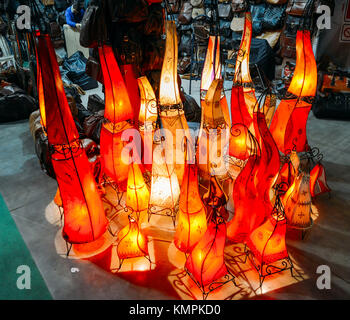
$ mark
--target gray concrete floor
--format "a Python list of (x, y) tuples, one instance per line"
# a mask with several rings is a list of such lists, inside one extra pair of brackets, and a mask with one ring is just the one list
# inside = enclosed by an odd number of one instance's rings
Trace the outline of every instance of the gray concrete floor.
[[(29, 249), (43, 276), (54, 299), (175, 299), (180, 298), (163, 277), (166, 272), (160, 273), (153, 271), (136, 280), (132, 277), (111, 274), (96, 260), (76, 260), (64, 259), (57, 254), (54, 243), (57, 227), (50, 224), (45, 217), (45, 209), (54, 197), (57, 186), (56, 181), (48, 177), (41, 170), (35, 153), (33, 140), (29, 131), (28, 120), (0, 125), (0, 143), (2, 151), (0, 155), (0, 191)], [(288, 248), (300, 267), (309, 274), (309, 279), (268, 293), (255, 298), (290, 299), (350, 299), (350, 293), (350, 122), (341, 121), (319, 120), (310, 113), (308, 125), (308, 136), (310, 145), (319, 147), (324, 156), (323, 163), (325, 167), (329, 184), (333, 191), (330, 199), (326, 194), (314, 200), (320, 216), (304, 241), (292, 237), (288, 241)], [(316, 286), (316, 270), (319, 265), (328, 265), (332, 272), (332, 290), (318, 290)], [(199, 82), (195, 82), (191, 93), (198, 101), (199, 93)], [(80, 271), (76, 273), (71, 273), (71, 267), (77, 267)], [(184, 88), (188, 93), (188, 81), (183, 81)], [(82, 100), (86, 106), (87, 96)], [(230, 81), (225, 86), (230, 88)], [(97, 88), (93, 93), (100, 92)]]

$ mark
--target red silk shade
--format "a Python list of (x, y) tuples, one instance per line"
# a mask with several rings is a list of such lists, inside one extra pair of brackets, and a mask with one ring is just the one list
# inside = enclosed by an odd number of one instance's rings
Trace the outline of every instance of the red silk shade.
[(295, 71), (290, 85), (288, 90), (287, 97), (281, 101), (272, 120), (270, 130), (280, 151), (284, 153), (287, 153), (294, 149), (297, 152), (302, 152), (308, 149), (306, 131), (306, 124), (312, 103), (309, 99), (315, 97), (317, 82), (317, 68), (315, 58), (313, 53), (309, 31), (297, 31), (296, 44), (297, 55)]
[(310, 184), (311, 196), (314, 197), (323, 193), (330, 192), (331, 192), (331, 190), (328, 185), (326, 179), (325, 171), (323, 165), (319, 163), (317, 163), (310, 173)]
[(117, 252), (119, 259), (123, 259), (141, 257), (148, 255), (148, 241), (147, 239), (140, 229), (137, 221), (133, 217), (129, 216), (129, 224), (119, 231), (117, 238), (118, 245), (117, 248)]
[(128, 176), (128, 164), (121, 160), (122, 151), (127, 141), (121, 141), (122, 134), (124, 130), (132, 128), (133, 111), (126, 86), (111, 47), (105, 45), (99, 48), (99, 53), (105, 88), (105, 110), (104, 117), (107, 121), (101, 126), (100, 147), (103, 170), (108, 176), (112, 178), (122, 191), (126, 191), (126, 183)]
[(207, 230), (204, 235), (191, 252), (186, 261), (185, 267), (191, 274), (201, 287), (208, 285), (224, 276), (228, 273), (224, 260), (224, 250), (226, 238), (226, 227), (225, 223), (222, 219), (219, 222), (211, 221), (208, 226)]
[(205, 233), (207, 228), (206, 213), (205, 208), (200, 197), (198, 186), (198, 167), (194, 164), (187, 164), (185, 169), (184, 178), (181, 187), (177, 227), (174, 239), (175, 246), (181, 251), (187, 253), (191, 251)]
[(106, 231), (107, 223), (102, 202), (100, 198), (94, 178), (85, 152), (81, 146), (78, 133), (65, 95), (54, 49), (53, 49), (50, 37), (47, 35), (39, 35), (37, 50), (40, 69), (46, 71), (41, 73), (45, 105), (45, 110), (48, 141), (52, 149), (52, 162), (59, 188), (64, 210), (64, 219), (63, 236), (65, 240), (71, 243), (85, 243), (93, 241), (97, 239)]

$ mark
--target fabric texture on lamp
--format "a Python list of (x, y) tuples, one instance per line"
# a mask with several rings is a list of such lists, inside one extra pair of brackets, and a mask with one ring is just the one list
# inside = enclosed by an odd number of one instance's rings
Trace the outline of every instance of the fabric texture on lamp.
[(91, 169), (90, 164), (80, 142), (78, 133), (68, 104), (60, 74), (55, 52), (52, 45), (49, 35), (39, 35), (37, 50), (40, 69), (46, 71), (41, 73), (44, 99), (45, 103), (46, 129), (48, 140), (52, 150), (52, 162), (58, 183), (64, 211), (64, 225), (62, 233), (65, 240), (71, 243), (84, 243), (91, 242), (99, 238), (106, 230), (108, 222), (105, 216), (104, 210)]

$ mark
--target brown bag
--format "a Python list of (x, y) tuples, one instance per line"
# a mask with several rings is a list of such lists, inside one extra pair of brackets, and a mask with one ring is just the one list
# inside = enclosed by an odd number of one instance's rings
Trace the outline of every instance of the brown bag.
[(86, 64), (86, 74), (97, 81), (103, 84), (103, 78), (102, 71), (100, 63), (96, 59), (91, 56), (89, 56), (89, 57)]
[(280, 41), (281, 51), (280, 55), (283, 57), (295, 59), (296, 57), (296, 40), (295, 36), (288, 36), (283, 31), (280, 37)]
[(286, 13), (290, 15), (302, 16), (304, 15), (306, 10), (309, 9), (310, 6), (313, 1), (314, 0), (289, 0), (289, 2), (286, 9)]
[(189, 0), (186, 1), (183, 1), (180, 12), (178, 18), (179, 24), (181, 24), (185, 25), (191, 23), (192, 13), (193, 8)]
[(168, 14), (174, 14), (179, 13), (181, 6), (181, 0), (167, 0), (165, 1), (166, 5), (166, 9)]

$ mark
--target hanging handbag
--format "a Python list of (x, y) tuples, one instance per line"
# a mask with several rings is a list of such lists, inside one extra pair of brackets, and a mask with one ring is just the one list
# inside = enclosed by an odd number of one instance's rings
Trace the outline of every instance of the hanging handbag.
[(179, 49), (179, 54), (183, 56), (190, 55), (191, 55), (191, 32), (185, 32), (181, 35), (178, 51)]
[(263, 24), (262, 24), (265, 11), (266, 5), (265, 3), (261, 3), (263, 4), (251, 5), (252, 24), (253, 34), (254, 35), (258, 35), (262, 33), (263, 29)]
[(263, 18), (262, 25), (264, 30), (272, 30), (281, 29), (283, 26), (284, 22), (286, 5), (279, 5), (281, 6), (272, 5), (268, 4), (265, 10)]
[(283, 31), (280, 37), (280, 44), (281, 50), (280, 54), (282, 57), (295, 59), (296, 55), (296, 39), (294, 35), (291, 36), (287, 34), (284, 32)]
[(193, 31), (195, 39), (199, 42), (207, 44), (207, 40), (209, 39), (210, 29), (210, 24), (206, 16), (200, 16), (195, 19), (194, 18), (193, 27)]
[(179, 24), (186, 25), (190, 23), (192, 18), (192, 10), (193, 8), (190, 2), (190, 1), (186, 0), (188, 1), (183, 1), (180, 12), (178, 16), (178, 20)]
[(221, 20), (219, 21), (220, 35), (225, 37), (227, 38), (231, 37), (232, 30), (230, 28), (231, 22), (229, 21)]
[(107, 40), (107, 27), (105, 21), (103, 6), (100, 1), (93, 1), (97, 4), (90, 4), (85, 12), (81, 23), (80, 40), (80, 45), (84, 47), (89, 48), (97, 47), (99, 42), (101, 43)]
[(286, 13), (290, 15), (301, 16), (305, 15), (306, 12), (312, 4), (315, 1), (311, 0), (290, 0), (287, 7), (286, 12)]
[(309, 19), (309, 17), (297, 16), (290, 15), (288, 14), (286, 19), (285, 26), (285, 33), (289, 36), (296, 36), (297, 32), (304, 23), (305, 20)]
[(230, 3), (228, 2), (226, 3), (218, 3), (218, 14), (219, 18), (229, 20), (233, 19), (232, 18), (232, 8)]
[(243, 32), (244, 28), (245, 21), (245, 17), (235, 16), (232, 20), (230, 26), (231, 30), (235, 32)]
[(240, 12), (245, 11), (248, 7), (248, 5), (247, 0), (232, 0), (231, 4), (232, 12)]
[(205, 9), (202, 7), (194, 7), (192, 10), (192, 19), (195, 19), (200, 16), (204, 16), (205, 14)]

